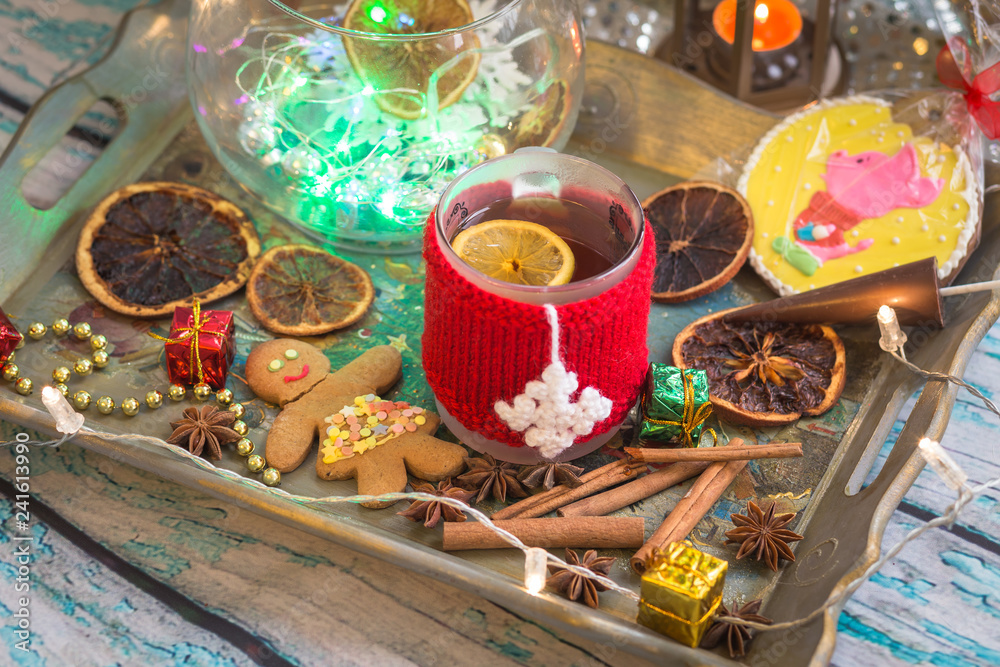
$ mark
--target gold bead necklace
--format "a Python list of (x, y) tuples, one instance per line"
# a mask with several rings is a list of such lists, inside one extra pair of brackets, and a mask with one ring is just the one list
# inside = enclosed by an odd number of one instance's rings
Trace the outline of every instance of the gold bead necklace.
[[(137, 398), (130, 396), (122, 399), (118, 407), (111, 396), (103, 395), (94, 400), (90, 392), (81, 389), (70, 395), (68, 384), (74, 374), (83, 377), (91, 375), (94, 369), (103, 369), (111, 362), (107, 349), (108, 341), (105, 336), (94, 333), (89, 322), (80, 322), (72, 326), (66, 318), (59, 318), (52, 323), (51, 331), (57, 336), (71, 335), (81, 341), (90, 341), (91, 358), (81, 357), (74, 362), (71, 369), (67, 366), (58, 366), (52, 372), (53, 386), (63, 394), (77, 411), (85, 411), (93, 404), (102, 415), (111, 415), (117, 406), (125, 416), (134, 417), (139, 413), (141, 405)], [(246, 410), (242, 404), (233, 402), (234, 396), (231, 390), (224, 388), (214, 393), (216, 402), (223, 408), (234, 414), (236, 419), (231, 427), (241, 438), (236, 443), (236, 452), (246, 459), (247, 468), (254, 473), (262, 473), (264, 483), (271, 487), (280, 484), (280, 471), (268, 466), (264, 457), (254, 453), (255, 445), (248, 437), (249, 427), (243, 420)], [(40, 340), (45, 337), (49, 329), (44, 323), (35, 321), (27, 329), (28, 336), (22, 338), (0, 367), (0, 377), (13, 384), (17, 393), (26, 396), (33, 393), (34, 383), (32, 379), (21, 375), (20, 369), (15, 362), (15, 352), (23, 348), (27, 339)], [(163, 406), (164, 394), (155, 388), (145, 393), (144, 401), (148, 409), (155, 410)], [(184, 385), (175, 383), (166, 388), (166, 397), (175, 402), (185, 400), (188, 390)], [(192, 386), (191, 393), (197, 401), (207, 401), (213, 394), (212, 388), (207, 383), (199, 383)]]

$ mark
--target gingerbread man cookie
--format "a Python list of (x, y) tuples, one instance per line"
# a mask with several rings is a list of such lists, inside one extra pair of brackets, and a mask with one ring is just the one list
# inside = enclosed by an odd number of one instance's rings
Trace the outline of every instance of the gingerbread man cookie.
[[(464, 468), (465, 448), (432, 437), (440, 422), (436, 414), (401, 403), (384, 401), (377, 396), (391, 387), (401, 378), (401, 357), (397, 350), (387, 345), (372, 348), (336, 372), (330, 372), (330, 362), (320, 350), (310, 344), (292, 339), (276, 339), (256, 346), (246, 360), (246, 379), (251, 389), (263, 400), (278, 404), (282, 409), (274, 421), (267, 438), (266, 453), (268, 463), (283, 473), (294, 470), (305, 460), (318, 436), (321, 444), (316, 466), (318, 476), (330, 480), (357, 479), (359, 494), (372, 495), (403, 491), (407, 483), (407, 472), (423, 480), (438, 481), (460, 473)], [(365, 503), (366, 507), (386, 507), (394, 503)]]

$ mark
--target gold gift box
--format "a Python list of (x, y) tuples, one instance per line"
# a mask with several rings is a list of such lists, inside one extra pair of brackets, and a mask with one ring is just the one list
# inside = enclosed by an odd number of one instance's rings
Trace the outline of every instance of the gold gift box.
[(655, 554), (642, 577), (640, 607), (637, 621), (641, 624), (691, 647), (697, 647), (705, 633), (712, 623), (715, 612), (721, 601), (728, 563), (684, 544), (678, 542)]

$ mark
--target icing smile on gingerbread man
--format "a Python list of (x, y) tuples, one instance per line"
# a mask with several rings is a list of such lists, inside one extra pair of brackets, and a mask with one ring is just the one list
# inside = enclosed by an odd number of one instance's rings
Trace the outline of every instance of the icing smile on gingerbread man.
[(309, 373), (309, 364), (304, 364), (302, 372), (296, 376), (284, 376), (284, 382), (288, 383), (300, 380), (306, 377)]
[[(299, 359), (300, 354), (298, 350), (291, 346), (286, 348), (281, 356), (276, 356), (268, 362), (266, 368), (271, 373), (277, 373), (284, 369), (286, 361), (295, 361)], [(309, 373), (309, 367), (308, 363), (304, 363), (301, 372), (297, 375), (285, 375), (283, 379), (285, 383), (293, 382), (307, 377)]]

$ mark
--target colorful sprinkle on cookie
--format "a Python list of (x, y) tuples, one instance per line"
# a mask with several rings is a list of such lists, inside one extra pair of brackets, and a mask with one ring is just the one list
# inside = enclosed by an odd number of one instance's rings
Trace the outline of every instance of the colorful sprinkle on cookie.
[(324, 463), (329, 464), (354, 456), (385, 443), (403, 433), (416, 431), (417, 426), (426, 423), (426, 419), (420, 415), (424, 409), (417, 407), (411, 407), (408, 403), (384, 401), (376, 395), (368, 395), (355, 397), (354, 405), (347, 406), (324, 420), (329, 425), (325, 432), (326, 437), (321, 444), (321, 449)]

